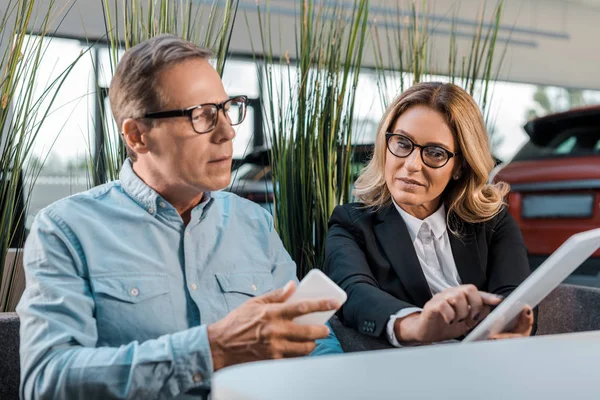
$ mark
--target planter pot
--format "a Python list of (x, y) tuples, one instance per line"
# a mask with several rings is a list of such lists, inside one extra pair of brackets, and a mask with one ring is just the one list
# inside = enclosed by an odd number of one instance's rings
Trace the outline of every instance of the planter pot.
[(4, 261), (2, 278), (2, 282), (0, 282), (0, 312), (9, 312), (14, 311), (20, 299), (25, 288), (25, 277), (23, 267), (23, 250), (11, 248), (8, 252)]

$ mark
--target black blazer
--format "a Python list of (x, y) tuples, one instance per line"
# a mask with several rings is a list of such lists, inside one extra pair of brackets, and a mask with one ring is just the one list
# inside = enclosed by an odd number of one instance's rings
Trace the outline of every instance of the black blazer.
[[(362, 333), (372, 336), (382, 336), (391, 315), (404, 308), (411, 307), (422, 307), (432, 296), (404, 221), (392, 204), (376, 211), (358, 202), (336, 207), (329, 221), (329, 230), (326, 238), (324, 271), (348, 294), (348, 299), (338, 314), (345, 323)], [(478, 224), (464, 224), (460, 239), (448, 231), (449, 238), (455, 263), (463, 284), (472, 284), (481, 290), (505, 296), (511, 293), (530, 273), (526, 247), (519, 227), (505, 208), (492, 220)]]

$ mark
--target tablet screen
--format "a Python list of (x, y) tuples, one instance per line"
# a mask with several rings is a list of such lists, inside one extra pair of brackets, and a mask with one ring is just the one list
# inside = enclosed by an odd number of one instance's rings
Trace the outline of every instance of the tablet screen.
[(575, 234), (566, 241), (524, 281), (519, 286), (476, 327), (468, 334), (462, 342), (468, 342), (488, 339), (491, 335), (505, 331), (508, 325), (515, 319), (525, 306), (535, 307), (576, 269), (600, 247), (600, 228)]

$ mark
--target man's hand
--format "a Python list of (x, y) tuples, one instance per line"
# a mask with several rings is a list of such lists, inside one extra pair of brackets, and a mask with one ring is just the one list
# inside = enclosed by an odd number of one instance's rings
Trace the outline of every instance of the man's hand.
[(486, 292), (478, 291), (474, 285), (461, 285), (461, 286), (449, 288), (433, 296), (431, 300), (426, 303), (421, 313), (412, 314), (404, 318), (396, 320), (394, 328), (396, 336), (400, 342), (413, 342), (428, 343), (442, 341), (457, 338), (467, 333), (489, 314), (491, 307), (499, 304), (504, 298)]
[(330, 330), (324, 325), (298, 325), (293, 323), (293, 319), (299, 316), (315, 312), (339, 309), (339, 303), (332, 299), (307, 300), (286, 304), (282, 304), (295, 292), (295, 283), (291, 281), (285, 287), (249, 300), (233, 311), (221, 320), (208, 326), (208, 335), (215, 371), (227, 366), (252, 361), (302, 356), (309, 354), (316, 348), (315, 340), (327, 337)]

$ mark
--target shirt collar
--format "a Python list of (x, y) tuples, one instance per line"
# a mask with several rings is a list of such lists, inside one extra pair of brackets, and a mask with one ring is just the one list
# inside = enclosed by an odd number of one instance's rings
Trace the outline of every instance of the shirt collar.
[(155, 215), (157, 211), (157, 201), (159, 196), (158, 193), (151, 188), (137, 176), (133, 170), (130, 159), (128, 157), (124, 162), (120, 171), (119, 178), (121, 186), (126, 193), (143, 208), (151, 214)]
[[(165, 200), (153, 189), (146, 184), (133, 170), (131, 162), (128, 157), (123, 164), (119, 174), (119, 178), (121, 186), (126, 193), (130, 197), (148, 212), (152, 215), (156, 215), (159, 209), (164, 209), (163, 204), (170, 204)], [(211, 192), (205, 192), (200, 203), (192, 211), (192, 217), (201, 213), (207, 209), (207, 205), (211, 203), (212, 197)]]
[(197, 220), (201, 219), (204, 214), (210, 207), (213, 202), (213, 198), (211, 192), (204, 192), (203, 196), (199, 204), (193, 208), (191, 216), (193, 220)]
[(427, 222), (431, 229), (436, 239), (440, 239), (447, 229), (446, 222), (446, 212), (444, 203), (438, 209), (438, 210), (428, 217), (423, 220), (417, 218), (403, 210), (392, 198), (392, 201), (397, 210), (400, 214), (406, 225), (412, 241), (414, 242), (421, 227), (424, 222)]

